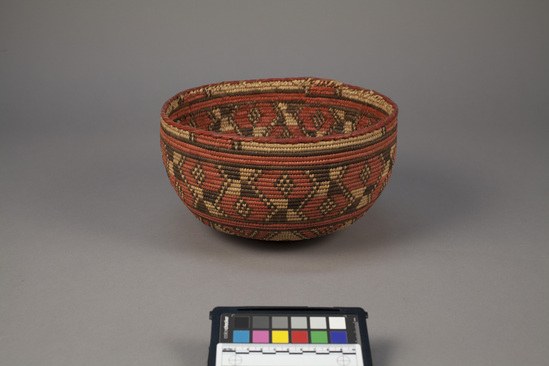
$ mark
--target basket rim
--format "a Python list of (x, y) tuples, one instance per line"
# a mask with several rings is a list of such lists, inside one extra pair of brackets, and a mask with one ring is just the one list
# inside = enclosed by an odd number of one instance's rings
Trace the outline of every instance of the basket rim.
[[(243, 142), (273, 143), (280, 144), (289, 144), (328, 141), (333, 141), (361, 136), (370, 133), (390, 124), (397, 118), (398, 112), (398, 107), (393, 100), (381, 93), (368, 89), (336, 81), (332, 79), (319, 78), (315, 77), (288, 77), (286, 78), (272, 78), (240, 80), (226, 81), (204, 85), (187, 89), (177, 93), (164, 103), (161, 110), (161, 118), (169, 125), (180, 130), (195, 134), (215, 138)], [(314, 137), (304, 136), (288, 138), (280, 138), (273, 136), (243, 136), (232, 133), (210, 131), (199, 128), (186, 125), (182, 125), (174, 121), (168, 116), (166, 112), (170, 104), (182, 95), (191, 93), (204, 88), (210, 88), (219, 86), (243, 83), (252, 83), (263, 82), (265, 83), (283, 81), (281, 82), (302, 81), (318, 81), (327, 85), (336, 85), (339, 87), (370, 92), (381, 97), (386, 102), (392, 106), (393, 110), (391, 114), (372, 125), (349, 133), (339, 134), (332, 134)]]

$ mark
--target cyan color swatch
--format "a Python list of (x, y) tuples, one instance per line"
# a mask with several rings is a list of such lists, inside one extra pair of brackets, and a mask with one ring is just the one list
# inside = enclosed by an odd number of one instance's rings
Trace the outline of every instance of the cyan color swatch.
[(236, 330), (234, 331), (233, 332), (233, 343), (249, 343), (250, 341), (250, 331), (244, 330)]

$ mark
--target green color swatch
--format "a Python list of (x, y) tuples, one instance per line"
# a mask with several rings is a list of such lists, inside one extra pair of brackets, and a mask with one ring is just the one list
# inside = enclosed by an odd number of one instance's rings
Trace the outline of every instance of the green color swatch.
[(325, 331), (311, 331), (311, 343), (315, 343), (320, 344), (320, 343), (327, 344), (328, 342), (327, 332)]

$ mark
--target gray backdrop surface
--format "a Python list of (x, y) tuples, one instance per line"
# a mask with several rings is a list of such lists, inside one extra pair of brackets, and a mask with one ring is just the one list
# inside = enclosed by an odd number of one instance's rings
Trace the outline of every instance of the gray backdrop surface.
[[(259, 1), (22, 1), (2, 0), (0, 10), (0, 365), (205, 365), (210, 332), (209, 311), (219, 305), (360, 306), (367, 310), (375, 366), (421, 365), (546, 365), (549, 358), (549, 146), (549, 86), (549, 4), (545, 1), (429, 1)], [(298, 243), (263, 243), (225, 236), (199, 223), (178, 199), (164, 172), (159, 147), (159, 110), (164, 101), (180, 90), (218, 81), (314, 75), (377, 90), (391, 97), (400, 107), (397, 159), (390, 183), (372, 209), (352, 227), (322, 239)]]

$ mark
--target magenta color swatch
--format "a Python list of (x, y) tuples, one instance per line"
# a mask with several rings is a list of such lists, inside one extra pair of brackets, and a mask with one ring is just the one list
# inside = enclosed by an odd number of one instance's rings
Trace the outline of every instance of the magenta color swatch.
[(253, 343), (269, 343), (269, 331), (261, 330), (257, 330), (259, 331), (253, 331)]

